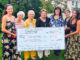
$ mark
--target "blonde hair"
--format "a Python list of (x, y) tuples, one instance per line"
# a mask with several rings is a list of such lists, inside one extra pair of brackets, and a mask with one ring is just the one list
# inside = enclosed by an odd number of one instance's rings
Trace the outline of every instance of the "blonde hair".
[(25, 13), (23, 11), (19, 11), (17, 14), (18, 17), (21, 13), (23, 15), (23, 19), (25, 17)]
[(47, 10), (45, 9), (41, 9), (41, 12), (39, 13), (46, 12), (47, 14)]
[(70, 14), (70, 10), (68, 9), (66, 9), (65, 12), (65, 14), (67, 10)]
[(33, 12), (34, 14), (35, 16), (35, 14), (34, 10), (29, 10), (28, 12), (28, 16), (30, 12)]

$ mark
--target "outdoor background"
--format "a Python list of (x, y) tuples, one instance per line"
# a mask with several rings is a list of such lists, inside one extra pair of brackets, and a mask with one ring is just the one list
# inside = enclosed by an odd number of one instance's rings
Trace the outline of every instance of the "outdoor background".
[[(53, 12), (53, 11), (56, 6), (60, 6), (61, 7), (63, 12), (64, 12), (65, 9), (68, 9), (72, 12), (73, 9), (77, 9), (80, 10), (80, 1), (78, 0), (0, 0), (0, 60), (3, 60), (1, 59), (2, 57), (2, 51), (1, 38), (2, 33), (1, 32), (1, 18), (3, 13), (4, 7), (6, 4), (12, 4), (14, 8), (14, 14), (12, 14), (16, 17), (17, 12), (20, 11), (24, 11), (26, 15), (24, 19), (24, 21), (27, 17), (27, 14), (28, 10), (34, 10), (36, 15), (35, 18), (37, 18), (41, 15), (39, 14), (41, 9), (43, 8), (47, 10), (48, 14), (49, 17)], [(51, 53), (49, 57), (49, 58), (44, 57), (44, 60), (66, 60), (64, 57), (64, 51), (62, 51), (60, 57), (56, 57), (53, 55), (53, 51), (51, 51)], [(23, 51), (22, 53), (22, 60), (23, 60)], [(38, 60), (38, 55), (37, 57), (36, 55), (37, 59), (35, 60)], [(31, 60), (30, 58), (29, 60)], [(63, 14), (64, 14), (65, 13), (63, 13)]]

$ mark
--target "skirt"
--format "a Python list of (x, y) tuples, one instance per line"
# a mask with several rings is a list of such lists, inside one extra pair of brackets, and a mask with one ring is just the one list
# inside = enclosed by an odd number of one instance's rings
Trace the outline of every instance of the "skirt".
[(80, 57), (80, 35), (74, 35), (70, 36), (67, 40), (66, 47), (65, 57), (68, 59), (73, 59), (74, 56), (76, 60)]

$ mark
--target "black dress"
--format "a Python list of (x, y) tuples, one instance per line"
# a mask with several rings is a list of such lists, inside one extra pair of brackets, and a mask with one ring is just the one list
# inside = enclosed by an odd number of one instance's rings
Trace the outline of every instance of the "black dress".
[[(67, 19), (65, 19), (65, 26), (69, 27), (70, 21), (72, 18), (72, 16), (67, 22)], [(65, 30), (65, 35), (66, 35), (70, 33), (70, 29), (66, 29), (68, 30)], [(67, 43), (67, 38), (65, 38), (65, 43)]]
[[(65, 24), (68, 28), (69, 27), (70, 21), (72, 18), (72, 16), (67, 22), (67, 19), (65, 19)], [(65, 31), (65, 35), (70, 33), (70, 29), (66, 30)]]

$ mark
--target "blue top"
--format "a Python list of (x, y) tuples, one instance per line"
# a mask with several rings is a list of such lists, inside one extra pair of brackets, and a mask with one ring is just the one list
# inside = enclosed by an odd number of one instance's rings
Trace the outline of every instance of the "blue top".
[(58, 17), (60, 18), (56, 20), (54, 19), (54, 15), (51, 15), (50, 18), (50, 26), (53, 27), (60, 27), (65, 26), (65, 23), (62, 17)]

